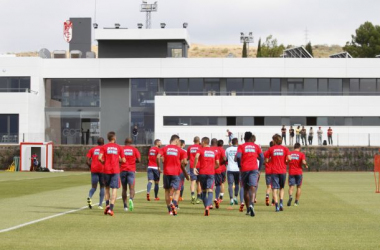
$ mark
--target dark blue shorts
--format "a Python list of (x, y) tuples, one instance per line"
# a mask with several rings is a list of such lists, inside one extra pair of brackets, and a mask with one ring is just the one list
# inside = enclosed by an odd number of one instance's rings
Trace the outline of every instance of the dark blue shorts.
[(108, 187), (115, 189), (118, 189), (120, 186), (120, 175), (118, 174), (104, 174), (105, 186)]
[(302, 184), (303, 176), (301, 175), (289, 175), (289, 177), (288, 182), (289, 186), (301, 186)]
[(148, 181), (152, 180), (155, 181), (159, 181), (160, 179), (160, 173), (158, 169), (148, 168), (147, 171)]
[(259, 178), (259, 172), (258, 170), (255, 170), (251, 171), (241, 172), (241, 186), (245, 188), (246, 187), (257, 187)]
[(222, 177), (222, 183), (225, 183), (226, 181), (226, 172), (225, 171), (221, 173)]
[(240, 181), (240, 172), (236, 171), (227, 171), (227, 176), (229, 186), (230, 185), (236, 184), (234, 185), (239, 185)]
[(216, 174), (214, 175), (215, 181), (215, 186), (221, 186), (223, 182), (223, 178), (222, 174)]
[(164, 175), (163, 178), (163, 185), (164, 189), (169, 189), (173, 188), (175, 190), (180, 190), (181, 188), (181, 180), (179, 176), (173, 175)]
[(214, 175), (199, 175), (199, 179), (201, 187), (202, 190), (213, 189), (214, 187)]
[(122, 186), (124, 187), (128, 184), (129, 185), (134, 185), (135, 183), (135, 172), (125, 171), (124, 171), (120, 173), (120, 177)]
[(105, 183), (104, 185), (104, 174), (100, 173), (91, 173), (91, 182), (93, 185), (99, 183), (101, 187), (104, 187)]
[[(193, 181), (197, 181), (198, 180), (198, 176), (194, 174), (194, 168), (190, 168), (190, 180)], [(199, 169), (197, 169), (198, 171), (199, 173)]]
[(285, 185), (286, 178), (286, 174), (272, 174), (271, 177), (271, 183), (272, 189), (283, 189)]
[(272, 174), (265, 174), (266, 184), (267, 185), (271, 185), (272, 178)]

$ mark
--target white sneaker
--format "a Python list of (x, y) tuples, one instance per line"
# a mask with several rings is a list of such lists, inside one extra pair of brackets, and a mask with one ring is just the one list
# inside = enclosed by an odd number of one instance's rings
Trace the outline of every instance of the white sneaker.
[(125, 207), (124, 210), (126, 212), (130, 211), (129, 210), (128, 207)]
[(100, 210), (103, 210), (103, 207), (102, 206), (98, 206), (99, 211)]

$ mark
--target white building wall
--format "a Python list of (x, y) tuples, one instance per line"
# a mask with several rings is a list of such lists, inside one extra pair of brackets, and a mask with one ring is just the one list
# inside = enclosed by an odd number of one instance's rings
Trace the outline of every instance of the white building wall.
[[(194, 136), (208, 136), (223, 139), (227, 142), (226, 131), (229, 128), (240, 140), (242, 134), (246, 131), (251, 131), (255, 133), (260, 144), (268, 144), (273, 134), (281, 132), (281, 126), (163, 126), (163, 117), (168, 116), (218, 116), (223, 117), (234, 116), (278, 116), (283, 117), (294, 116), (315, 117), (338, 116), (343, 117), (360, 116), (380, 116), (378, 108), (380, 104), (380, 98), (376, 96), (325, 96), (321, 97), (315, 96), (156, 96), (155, 101), (155, 135), (166, 143), (172, 134), (178, 134), (188, 142), (192, 141)], [(333, 138), (335, 144), (346, 145), (380, 145), (380, 127), (372, 126), (333, 126), (334, 135)], [(317, 145), (317, 138), (316, 134), (318, 127), (313, 125), (314, 133), (314, 145)], [(327, 140), (327, 131), (328, 127), (321, 127), (325, 133), (323, 139)], [(311, 126), (305, 126), (308, 132)], [(370, 133), (370, 139), (367, 138)]]
[[(29, 141), (44, 141), (45, 128), (45, 104), (44, 79), (49, 78), (193, 78), (224, 78), (235, 77), (242, 78), (246, 77), (297, 78), (380, 78), (380, 59), (330, 59), (326, 58), (316, 59), (272, 58), (176, 58), (154, 59), (52, 59), (30, 58), (0, 58), (0, 76), (31, 76), (31, 89), (36, 92), (27, 94), (23, 93), (0, 93), (0, 114), (6, 114), (11, 113), (20, 114), (20, 139), (23, 132), (30, 135)], [(303, 116), (380, 116), (379, 105), (380, 96), (304, 96), (284, 96), (224, 97), (195, 96), (197, 97), (156, 97), (156, 129), (157, 135), (171, 133), (175, 130), (182, 133), (189, 133), (201, 131), (216, 131), (224, 135), (226, 128), (218, 127), (197, 128), (183, 127), (164, 127), (159, 123), (164, 115), (189, 116), (193, 115), (236, 116), (240, 115), (249, 116), (290, 116), (294, 115)], [(377, 127), (335, 127), (335, 133), (366, 133), (380, 134)], [(264, 127), (254, 129), (262, 133), (269, 133), (278, 132), (278, 128)], [(174, 100), (177, 105), (165, 106), (166, 99), (161, 98), (178, 98), (185, 101)], [(246, 131), (246, 127), (234, 127), (235, 131)], [(186, 103), (195, 108), (188, 108), (180, 103)], [(248, 107), (241, 112), (241, 107)], [(201, 105), (198, 100), (204, 100)], [(362, 138), (361, 134), (357, 136)]]

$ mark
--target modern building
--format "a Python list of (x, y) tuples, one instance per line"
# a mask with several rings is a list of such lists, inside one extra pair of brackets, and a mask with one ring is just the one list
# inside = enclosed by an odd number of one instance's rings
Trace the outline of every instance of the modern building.
[(56, 144), (94, 144), (99, 136), (105, 136), (108, 131), (116, 131), (119, 144), (130, 135), (134, 125), (139, 129), (138, 143), (151, 143), (155, 137), (167, 142), (172, 134), (178, 134), (189, 143), (195, 135), (225, 138), (227, 143), (226, 130), (231, 130), (239, 139), (246, 130), (254, 132), (261, 144), (268, 144), (272, 134), (280, 131), (282, 125), (300, 125), (314, 128), (314, 145), (318, 144), (316, 131), (320, 125), (325, 133), (323, 139), (327, 140), (327, 127), (332, 126), (334, 144), (345, 145), (380, 145), (380, 59), (326, 58), (186, 58), (190, 42), (187, 29), (95, 29), (95, 38), (98, 42), (99, 50), (97, 58), (24, 58), (0, 57), (0, 143), (18, 143), (24, 141), (52, 141)]

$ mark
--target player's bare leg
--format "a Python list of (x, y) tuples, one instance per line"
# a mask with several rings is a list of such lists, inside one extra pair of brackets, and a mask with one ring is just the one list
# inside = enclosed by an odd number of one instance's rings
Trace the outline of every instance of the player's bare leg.
[(287, 205), (287, 206), (291, 206), (292, 198), (294, 187), (295, 186), (289, 186), (288, 195), (289, 193), (289, 199)]
[(127, 211), (128, 211), (127, 200), (127, 185), (126, 185), (122, 187), (122, 198), (124, 206), (124, 210)]
[(301, 195), (301, 186), (297, 186), (296, 198), (295, 203), (294, 205), (297, 206), (300, 204), (298, 203)]
[(279, 190), (277, 189), (272, 189), (273, 193), (273, 198), (275, 203), (276, 211), (277, 212), (279, 212), (280, 211), (278, 207), (278, 196)]
[[(271, 190), (271, 185), (267, 185), (266, 192), (266, 205), (269, 206), (269, 201)], [(273, 198), (273, 195), (272, 196)]]
[(280, 207), (280, 211), (283, 211), (283, 200), (285, 191), (283, 187), (282, 189), (281, 187), (279, 195), (280, 199), (280, 205), (279, 203)]
[(135, 183), (131, 184), (127, 184), (129, 185), (130, 194), (129, 205), (129, 211), (133, 211), (134, 207), (133, 198), (134, 200), (135, 192)]
[[(223, 182), (220, 186), (220, 191), (219, 200), (220, 202), (223, 201), (224, 193), (224, 189), (225, 191), (224, 187), (224, 183)], [(216, 198), (218, 198), (217, 196)]]
[(152, 186), (154, 182), (153, 180), (149, 180), (147, 186), (147, 201), (150, 201), (150, 191)]

